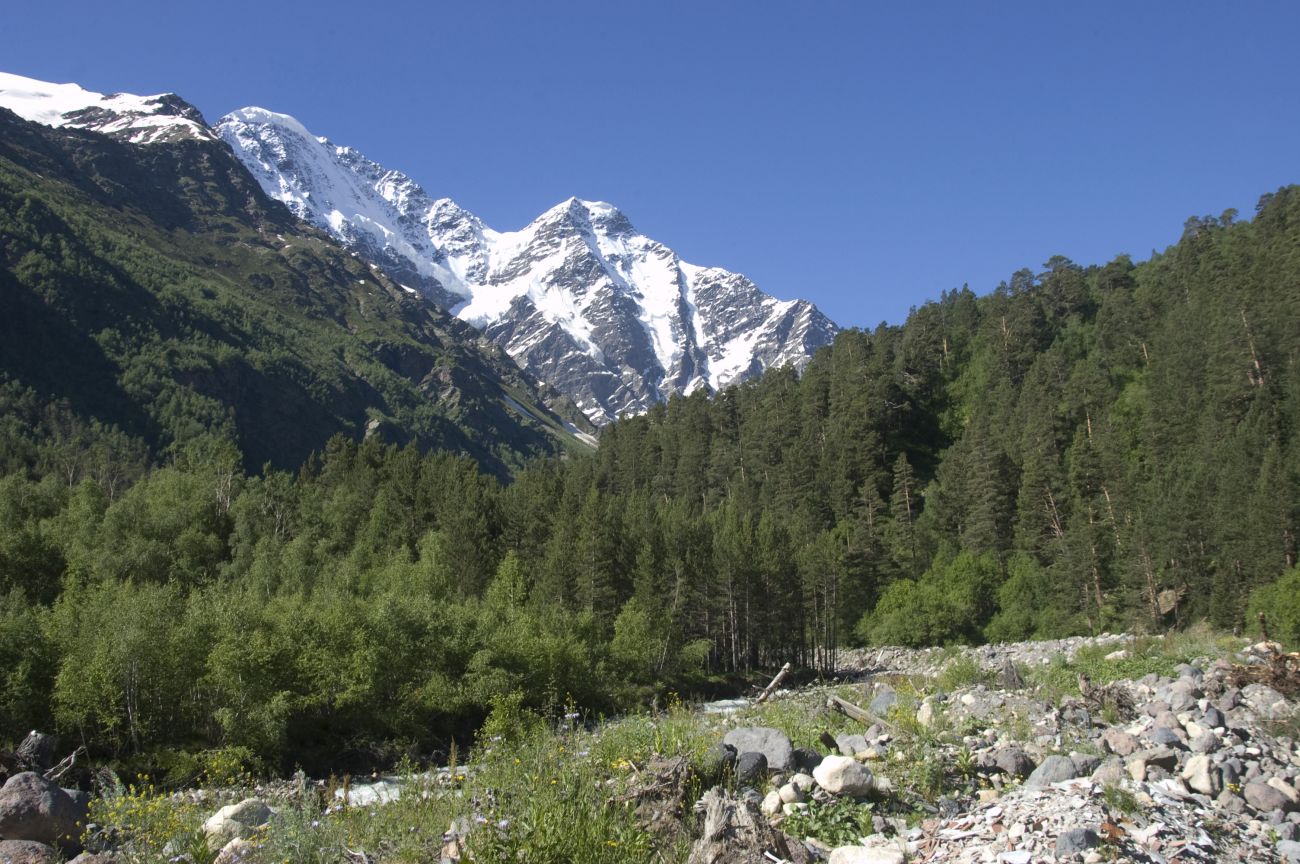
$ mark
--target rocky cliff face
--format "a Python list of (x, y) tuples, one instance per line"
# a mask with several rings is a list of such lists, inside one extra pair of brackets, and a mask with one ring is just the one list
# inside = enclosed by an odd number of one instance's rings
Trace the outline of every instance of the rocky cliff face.
[(496, 232), (450, 199), (434, 199), (410, 178), (381, 166), (354, 150), (314, 136), (292, 117), (249, 107), (226, 116), (215, 127), (270, 195), (284, 202), (300, 217), (326, 229), (393, 277), (481, 329), (529, 371), (568, 395), (594, 420), (604, 423), (624, 413), (639, 413), (671, 395), (705, 387), (717, 389), (778, 365), (803, 366), (816, 348), (832, 340), (837, 327), (807, 301), (777, 301), (740, 274), (685, 263), (670, 248), (638, 232), (622, 212), (607, 203), (568, 199), (517, 232)]

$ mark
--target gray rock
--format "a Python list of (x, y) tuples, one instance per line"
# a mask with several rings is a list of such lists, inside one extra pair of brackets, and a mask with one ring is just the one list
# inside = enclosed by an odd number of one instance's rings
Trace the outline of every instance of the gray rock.
[(1075, 828), (1061, 832), (1058, 836), (1055, 851), (1058, 858), (1063, 858), (1082, 853), (1097, 846), (1100, 838), (1096, 832), (1089, 828)]
[(1227, 719), (1223, 712), (1218, 708), (1213, 705), (1207, 708), (1202, 717), (1202, 724), (1208, 728), (1227, 727)]
[(1076, 776), (1080, 777), (1092, 774), (1101, 763), (1101, 758), (1090, 754), (1076, 753), (1071, 753), (1070, 758), (1075, 767)]
[(1287, 812), (1296, 809), (1296, 805), (1283, 793), (1265, 783), (1252, 781), (1245, 784), (1241, 793), (1248, 804), (1261, 813), (1267, 813), (1277, 810)]
[(866, 750), (869, 744), (865, 736), (856, 734), (845, 734), (843, 733), (835, 737), (837, 748), (842, 755), (849, 756), (853, 756)]
[(737, 755), (735, 748), (718, 741), (706, 751), (701, 768), (701, 773), (710, 786), (715, 785), (727, 774), (734, 774)]
[(0, 792), (0, 836), (10, 840), (28, 840), (50, 845), (60, 845), (67, 850), (78, 849), (81, 830), (78, 819), (83, 813), (75, 801), (55, 783), (34, 772), (24, 772), (10, 777)]
[(768, 727), (744, 727), (729, 731), (724, 737), (724, 743), (735, 748), (738, 754), (749, 752), (762, 753), (766, 759), (768, 769), (775, 771), (788, 771), (794, 768), (793, 748), (788, 737), (779, 730)]
[(1079, 776), (1078, 768), (1070, 757), (1062, 755), (1054, 755), (1048, 757), (1033, 771), (1025, 782), (1027, 788), (1041, 787), (1071, 779)]
[(1012, 777), (1025, 777), (1035, 770), (1035, 764), (1021, 748), (1013, 746), (1009, 746), (998, 749), (994, 756), (994, 765), (1003, 773)]
[(1191, 741), (1190, 748), (1194, 753), (1205, 754), (1211, 753), (1217, 750), (1220, 745), (1220, 741), (1217, 735), (1213, 731), (1206, 730)]
[(8, 839), (0, 842), (0, 864), (57, 864), (61, 860), (59, 854), (52, 846), (42, 843), (28, 840), (14, 839)]
[(67, 863), (70, 864), (121, 864), (122, 860), (116, 854), (109, 852), (101, 852), (97, 853), (83, 852)]
[(1154, 744), (1158, 746), (1168, 747), (1182, 749), (1185, 747), (1182, 738), (1171, 729), (1165, 726), (1155, 726), (1147, 735), (1148, 739)]
[(1282, 839), (1276, 845), (1277, 852), (1290, 864), (1300, 864), (1300, 843), (1292, 839)]
[(883, 686), (872, 699), (869, 706), (870, 712), (878, 717), (886, 717), (897, 702), (897, 694), (891, 687)]
[(1224, 692), (1216, 702), (1214, 706), (1223, 712), (1228, 712), (1238, 707), (1241, 703), (1241, 691), (1236, 688), (1230, 688)]
[(767, 760), (763, 753), (754, 751), (744, 751), (739, 754), (736, 761), (735, 772), (736, 781), (739, 786), (753, 786), (761, 783), (766, 780), (769, 767)]

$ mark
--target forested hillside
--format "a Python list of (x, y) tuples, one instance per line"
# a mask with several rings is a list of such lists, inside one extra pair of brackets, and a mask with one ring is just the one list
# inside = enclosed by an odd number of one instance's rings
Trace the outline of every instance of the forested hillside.
[(221, 141), (197, 139), (135, 147), (95, 133), (42, 127), (0, 108), (0, 374), (41, 395), (64, 400), (76, 415), (117, 426), (156, 453), (230, 450), (235, 462), (255, 470), (266, 462), (293, 470), (333, 434), (368, 435), (470, 454), (502, 476), (529, 456), (552, 454), (577, 444), (512, 361), (473, 330), (409, 293), (269, 200)]
[[(916, 310), (903, 326), (844, 332), (800, 376), (782, 370), (711, 397), (698, 393), (605, 428), (597, 454), (537, 461), (507, 482), (473, 444), (430, 450), (446, 440), (419, 434), (401, 448), (335, 418), (280, 404), (302, 426), (337, 436), (300, 465), (289, 457), (311, 448), (307, 431), (281, 450), (243, 405), (233, 414), (238, 434), (185, 435), (215, 371), (254, 362), (192, 330), (176, 345), (157, 335), (201, 306), (207, 288), (243, 326), (336, 315), (365, 332), (354, 311), (309, 304), (300, 316), (289, 293), (250, 300), (224, 257), (186, 259), (175, 301), (101, 318), (100, 299), (75, 277), (110, 265), (77, 249), (111, 242), (123, 226), (61, 216), (52, 203), (75, 193), (9, 161), (3, 167), (5, 294), (45, 292), (42, 309), (73, 308), (57, 325), (5, 329), (6, 384), (0, 390), (0, 729), (55, 728), (106, 753), (168, 762), (178, 776), (195, 765), (186, 754), (223, 746), (273, 765), (331, 769), (386, 760), (412, 746), (424, 753), (474, 729), (494, 703), (624, 709), (667, 687), (691, 689), (786, 661), (827, 668), (839, 646), (856, 641), (925, 644), (1110, 630), (1160, 630), (1205, 617), (1224, 627), (1245, 626), (1250, 603), (1267, 606), (1283, 636), (1300, 637), (1295, 562), (1300, 501), (1300, 187), (1265, 196), (1254, 220), (1191, 219), (1179, 244), (1146, 262), (1085, 267), (1054, 257), (1040, 274), (1024, 269), (984, 298), (962, 288)], [(148, 251), (149, 267), (179, 267), (168, 254), (224, 229), (207, 224), (166, 233), (166, 252)], [(402, 293), (353, 296), (345, 305), (381, 302), (397, 317)], [(185, 376), (197, 345), (226, 360)], [(389, 403), (389, 418), (421, 417), (418, 401)], [(138, 284), (139, 276), (114, 270), (98, 290)], [(329, 265), (375, 279), (347, 256)], [(228, 417), (215, 408), (205, 428), (221, 430)], [(232, 223), (230, 247), (252, 240)], [(38, 365), (40, 344), (61, 346)], [(311, 357), (310, 330), (295, 350)]]

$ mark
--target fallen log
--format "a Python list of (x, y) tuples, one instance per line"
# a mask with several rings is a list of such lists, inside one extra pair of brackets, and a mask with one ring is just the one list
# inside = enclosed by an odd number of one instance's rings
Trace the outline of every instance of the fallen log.
[(760, 704), (768, 698), (791, 670), (791, 665), (788, 661), (782, 667), (776, 675), (763, 691), (756, 697), (755, 704)]
[(867, 725), (878, 724), (893, 731), (893, 725), (884, 719), (876, 717), (864, 709), (833, 694), (828, 697), (827, 707), (840, 712)]

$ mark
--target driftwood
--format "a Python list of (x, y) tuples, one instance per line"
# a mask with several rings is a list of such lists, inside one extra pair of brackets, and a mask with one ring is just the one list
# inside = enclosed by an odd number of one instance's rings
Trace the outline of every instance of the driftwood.
[(86, 748), (83, 746), (79, 746), (70, 754), (49, 770), (44, 773), (45, 779), (53, 781), (58, 781), (73, 768), (78, 757), (86, 754)]
[(775, 690), (791, 670), (791, 665), (788, 661), (781, 668), (776, 675), (763, 691), (756, 697), (755, 704), (759, 704), (765, 701)]
[(828, 697), (827, 707), (833, 710), (837, 710), (849, 717), (868, 725), (878, 724), (892, 730), (894, 726), (887, 721), (877, 717), (860, 707), (833, 694)]
[(707, 791), (696, 807), (704, 812), (703, 833), (692, 847), (687, 864), (764, 864), (775, 860), (791, 864), (812, 864), (812, 856), (802, 843), (772, 828), (752, 802), (730, 797), (719, 786)]

